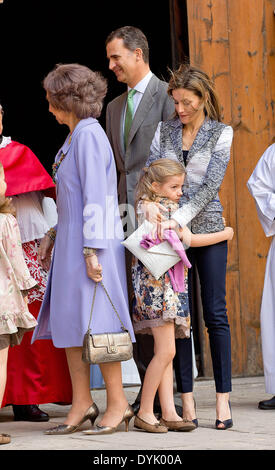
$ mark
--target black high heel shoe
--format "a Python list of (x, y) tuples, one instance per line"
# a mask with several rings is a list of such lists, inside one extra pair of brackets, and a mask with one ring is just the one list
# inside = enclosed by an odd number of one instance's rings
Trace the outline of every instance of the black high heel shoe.
[[(216, 419), (216, 421), (215, 426), (217, 430), (225, 430), (232, 427), (233, 425), (232, 415), (231, 404), (229, 400), (228, 403), (230, 411), (231, 417), (232, 418), (223, 421)], [(219, 424), (223, 424), (225, 426), (223, 427), (218, 427)]]
[[(191, 420), (193, 421), (192, 422), (195, 424), (196, 428), (198, 428), (198, 419), (196, 418)], [(196, 402), (194, 398), (194, 402), (195, 412), (196, 414)]]
[(196, 418), (191, 421), (195, 424), (196, 429), (197, 427), (198, 429), (198, 419)]
[[(197, 429), (198, 427), (198, 419), (196, 418), (194, 419), (192, 419), (192, 421)], [(194, 404), (195, 412), (196, 414), (196, 402), (194, 397), (193, 396)], [(184, 417), (183, 418), (184, 420)]]

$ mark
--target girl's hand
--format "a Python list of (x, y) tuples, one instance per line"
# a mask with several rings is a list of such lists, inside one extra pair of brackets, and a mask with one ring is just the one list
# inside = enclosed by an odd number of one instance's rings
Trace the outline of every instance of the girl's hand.
[(178, 224), (174, 219), (170, 219), (156, 224), (152, 232), (152, 237), (155, 238), (156, 238), (157, 235), (161, 241), (162, 240), (164, 239), (164, 230), (169, 229), (177, 229), (175, 228), (179, 225)]
[(48, 271), (50, 267), (51, 261), (51, 255), (54, 244), (54, 243), (49, 236), (45, 235), (41, 241), (40, 244), (38, 251), (38, 260), (40, 264), (45, 271)]
[(232, 227), (225, 227), (224, 232), (227, 232), (225, 233), (227, 238), (225, 239), (228, 240), (232, 240), (232, 239), (234, 235), (234, 231)]
[(169, 210), (161, 204), (160, 203), (145, 201), (140, 205), (140, 208), (144, 214), (145, 218), (150, 222), (153, 224), (156, 224), (163, 221), (165, 219), (164, 218), (160, 211), (165, 212)]
[(97, 255), (93, 254), (92, 256), (89, 256), (85, 258), (86, 264), (87, 276), (91, 279), (96, 282), (98, 282), (102, 281), (102, 266), (99, 264), (98, 260)]

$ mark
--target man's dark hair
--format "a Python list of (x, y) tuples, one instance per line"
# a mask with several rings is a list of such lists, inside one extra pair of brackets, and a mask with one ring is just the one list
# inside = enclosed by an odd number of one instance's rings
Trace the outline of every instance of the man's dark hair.
[(149, 63), (149, 48), (147, 39), (143, 32), (138, 28), (131, 26), (124, 26), (113, 31), (109, 34), (107, 38), (105, 43), (106, 45), (110, 42), (115, 39), (122, 39), (124, 46), (132, 52), (139, 48), (143, 51), (143, 59), (145, 63)]

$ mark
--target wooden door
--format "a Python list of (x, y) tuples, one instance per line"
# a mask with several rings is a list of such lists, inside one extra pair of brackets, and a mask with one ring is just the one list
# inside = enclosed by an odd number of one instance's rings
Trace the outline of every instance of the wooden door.
[[(233, 226), (235, 231), (234, 240), (229, 243), (229, 251), (227, 271), (227, 305), (232, 337), (232, 375), (256, 375), (262, 373), (262, 360), (260, 326), (260, 307), (266, 261), (270, 240), (266, 238), (258, 220), (254, 202), (248, 191), (246, 183), (263, 151), (274, 141), (274, 90), (275, 86), (274, 19), (275, 0), (185, 0), (177, 0), (179, 4), (185, 3), (187, 7), (190, 64), (199, 66), (213, 79), (223, 107), (223, 121), (233, 126), (234, 132), (231, 159), (220, 193), (227, 224)], [(212, 364), (210, 354), (208, 335), (205, 329), (202, 336), (203, 372), (204, 376), (212, 376)]]

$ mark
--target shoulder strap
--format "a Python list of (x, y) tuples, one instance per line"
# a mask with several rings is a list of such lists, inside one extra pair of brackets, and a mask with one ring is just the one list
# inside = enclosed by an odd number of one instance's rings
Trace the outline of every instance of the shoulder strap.
[[(121, 324), (121, 327), (123, 331), (128, 331), (125, 327), (111, 299), (105, 287), (101, 281), (100, 283), (102, 286), (117, 316)], [(96, 282), (95, 285), (93, 297), (92, 302), (92, 304), (90, 318), (88, 326), (88, 330), (90, 330), (90, 324), (91, 324), (93, 308), (94, 308), (95, 298), (97, 286), (99, 283)]]

